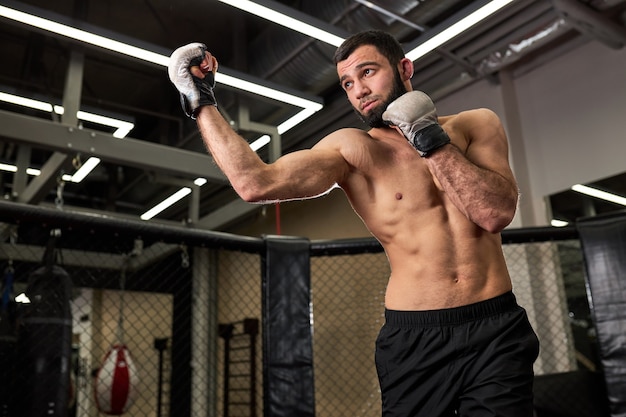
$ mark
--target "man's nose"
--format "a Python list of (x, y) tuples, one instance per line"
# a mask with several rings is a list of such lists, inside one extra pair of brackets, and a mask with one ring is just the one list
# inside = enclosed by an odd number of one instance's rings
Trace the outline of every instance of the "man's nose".
[(356, 81), (354, 85), (354, 89), (356, 98), (360, 99), (369, 95), (371, 92), (367, 85), (366, 84), (359, 81)]

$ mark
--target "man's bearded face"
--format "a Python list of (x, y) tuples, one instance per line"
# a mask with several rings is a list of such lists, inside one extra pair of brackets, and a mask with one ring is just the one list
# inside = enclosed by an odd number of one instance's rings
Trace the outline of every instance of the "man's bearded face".
[(382, 115), (387, 108), (389, 104), (407, 92), (407, 89), (402, 81), (398, 69), (394, 73), (394, 80), (391, 91), (384, 101), (379, 105), (371, 110), (367, 115), (361, 114), (355, 107), (354, 109), (359, 118), (371, 128), (379, 128), (388, 126), (382, 121)]

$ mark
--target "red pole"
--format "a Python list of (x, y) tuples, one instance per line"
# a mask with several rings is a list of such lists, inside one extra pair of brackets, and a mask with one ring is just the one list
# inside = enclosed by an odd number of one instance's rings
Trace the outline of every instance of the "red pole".
[(275, 206), (276, 226), (276, 233), (277, 235), (281, 235), (281, 231), (280, 212), (280, 203), (276, 203)]

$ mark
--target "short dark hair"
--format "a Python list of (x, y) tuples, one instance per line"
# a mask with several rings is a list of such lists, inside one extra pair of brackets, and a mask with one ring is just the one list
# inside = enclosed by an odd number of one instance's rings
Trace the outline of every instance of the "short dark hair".
[(353, 35), (346, 39), (337, 49), (333, 57), (334, 65), (346, 59), (358, 48), (365, 45), (374, 45), (380, 53), (387, 58), (391, 65), (397, 64), (405, 55), (400, 43), (392, 36), (386, 32), (378, 30), (368, 30)]

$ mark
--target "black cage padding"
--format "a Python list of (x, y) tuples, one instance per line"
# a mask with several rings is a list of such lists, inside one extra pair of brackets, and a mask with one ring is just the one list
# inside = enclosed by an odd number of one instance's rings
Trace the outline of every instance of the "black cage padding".
[(263, 301), (264, 397), (264, 417), (311, 417), (315, 416), (314, 396), (313, 359), (311, 310), (309, 240), (301, 238), (270, 236), (265, 238), (266, 250), (263, 259)]
[(626, 215), (622, 213), (618, 215), (586, 219), (577, 222), (584, 256), (591, 301), (592, 314), (596, 329), (601, 361), (604, 372), (611, 416), (626, 416)]

